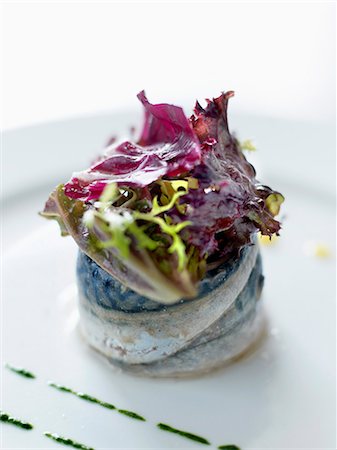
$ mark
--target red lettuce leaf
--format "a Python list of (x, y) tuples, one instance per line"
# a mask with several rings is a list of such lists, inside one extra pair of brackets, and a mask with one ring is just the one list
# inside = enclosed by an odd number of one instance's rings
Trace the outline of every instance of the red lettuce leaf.
[(198, 102), (190, 120), (202, 146), (202, 163), (192, 171), (191, 175), (199, 180), (199, 189), (191, 190), (184, 198), (187, 205), (186, 213), (182, 218), (174, 210), (173, 215), (173, 221), (188, 220), (193, 223), (185, 232), (187, 241), (199, 249), (201, 255), (208, 255), (215, 259), (227, 257), (236, 252), (243, 246), (251, 243), (252, 235), (258, 231), (269, 236), (279, 231), (281, 225), (273, 217), (283, 199), (280, 194), (261, 184), (256, 180), (254, 168), (246, 159), (241, 150), (239, 143), (229, 132), (227, 118), (227, 109), (228, 99), (235, 94), (231, 90), (212, 100), (207, 100), (207, 106), (204, 110)]
[(72, 178), (65, 186), (65, 193), (68, 197), (85, 201), (98, 199), (107, 183), (115, 183), (132, 187), (144, 187), (164, 176), (169, 177), (178, 176), (193, 169), (201, 161), (201, 152), (200, 143), (182, 109), (173, 105), (163, 104), (153, 105), (149, 103), (143, 90), (138, 96), (145, 108), (145, 123), (138, 143), (124, 142), (116, 147), (110, 147), (103, 159), (86, 171), (75, 173)]

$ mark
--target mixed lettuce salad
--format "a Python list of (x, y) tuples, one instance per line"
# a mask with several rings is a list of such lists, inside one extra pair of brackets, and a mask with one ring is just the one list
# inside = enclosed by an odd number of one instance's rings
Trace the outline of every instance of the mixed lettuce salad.
[(280, 223), (275, 219), (284, 200), (283, 195), (257, 182), (254, 167), (246, 160), (239, 141), (229, 133), (227, 118), (227, 103), (234, 93), (229, 91), (212, 100), (208, 100), (205, 109), (197, 102), (192, 116), (188, 119), (180, 107), (167, 104), (150, 104), (143, 91), (137, 95), (145, 110), (145, 122), (138, 142), (127, 142), (109, 145), (104, 154), (89, 169), (75, 173), (65, 185), (61, 184), (51, 194), (41, 215), (57, 220), (60, 226), (62, 235), (71, 235), (81, 249), (100, 266), (128, 287), (141, 294), (165, 304), (175, 303), (183, 298), (192, 298), (197, 294), (198, 284), (208, 270), (216, 267), (230, 258), (238, 256), (241, 247), (252, 244), (253, 235), (259, 231), (262, 235), (272, 236), (280, 231)]

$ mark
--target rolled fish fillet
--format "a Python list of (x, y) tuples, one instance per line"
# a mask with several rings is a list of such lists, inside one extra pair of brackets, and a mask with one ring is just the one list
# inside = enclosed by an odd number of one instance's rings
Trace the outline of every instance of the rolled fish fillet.
[(206, 275), (200, 284), (196, 299), (182, 301), (174, 305), (166, 306), (142, 296), (124, 286), (101, 268), (81, 251), (78, 256), (77, 273), (82, 333), (91, 346), (107, 358), (110, 363), (132, 373), (159, 377), (192, 375), (209, 371), (222, 365), (246, 351), (258, 338), (263, 328), (263, 312), (259, 301), (263, 285), (262, 265), (258, 245), (244, 247), (238, 259), (229, 261)]

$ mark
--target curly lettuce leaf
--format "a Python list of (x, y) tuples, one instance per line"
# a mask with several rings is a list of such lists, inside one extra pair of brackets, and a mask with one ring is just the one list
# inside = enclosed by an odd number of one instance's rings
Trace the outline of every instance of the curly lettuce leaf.
[[(212, 100), (208, 100), (205, 109), (197, 102), (194, 113), (190, 120), (202, 146), (202, 163), (191, 172), (194, 178), (198, 179), (200, 188), (190, 191), (185, 200), (189, 206), (183, 219), (191, 221), (193, 225), (189, 229), (188, 242), (198, 248), (201, 254), (208, 254), (212, 260), (220, 260), (252, 242), (252, 235), (259, 231), (263, 234), (269, 236), (280, 231), (280, 223), (273, 217), (278, 214), (280, 205), (284, 200), (283, 196), (270, 188), (261, 184), (256, 180), (254, 168), (246, 159), (237, 140), (229, 132), (227, 117), (227, 111), (228, 101), (234, 94), (231, 90)], [(181, 216), (174, 219), (181, 220)]]

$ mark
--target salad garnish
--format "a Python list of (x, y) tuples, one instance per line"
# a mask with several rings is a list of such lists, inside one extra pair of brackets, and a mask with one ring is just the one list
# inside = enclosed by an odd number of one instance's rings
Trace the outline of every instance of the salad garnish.
[(136, 142), (111, 143), (101, 157), (88, 169), (75, 173), (67, 183), (59, 185), (49, 197), (42, 215), (55, 220), (59, 223), (62, 235), (71, 235), (81, 249), (101, 267), (128, 287), (141, 294), (165, 304), (170, 304), (197, 296), (198, 283), (210, 268), (215, 268), (231, 258), (237, 257), (242, 247), (253, 244), (253, 236), (258, 232), (265, 236), (278, 235), (280, 224), (276, 217), (284, 200), (282, 195), (257, 181), (255, 171), (243, 153), (243, 149), (252, 150), (252, 144), (247, 141), (242, 144), (229, 132), (227, 117), (227, 102), (234, 94), (231, 90), (209, 101), (204, 108), (197, 102), (191, 117), (187, 119), (181, 107), (167, 104), (150, 104), (143, 90), (138, 96), (145, 109), (145, 122), (139, 138)]

